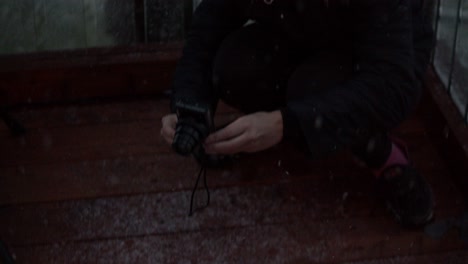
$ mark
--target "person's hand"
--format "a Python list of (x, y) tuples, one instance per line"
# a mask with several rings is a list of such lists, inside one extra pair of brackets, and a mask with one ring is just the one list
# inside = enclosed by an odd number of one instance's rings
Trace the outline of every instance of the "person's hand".
[(234, 154), (242, 152), (246, 152), (251, 153), (261, 151), (269, 148), (277, 144), (282, 140), (283, 134), (283, 123), (282, 116), (280, 111), (276, 111), (272, 112), (260, 112), (244, 116), (239, 118), (224, 128), (210, 135), (206, 140), (204, 144), (205, 151), (210, 154)]
[(172, 144), (174, 138), (176, 126), (178, 120), (176, 114), (171, 114), (164, 116), (161, 121), (162, 127), (160, 133), (161, 135), (168, 144)]

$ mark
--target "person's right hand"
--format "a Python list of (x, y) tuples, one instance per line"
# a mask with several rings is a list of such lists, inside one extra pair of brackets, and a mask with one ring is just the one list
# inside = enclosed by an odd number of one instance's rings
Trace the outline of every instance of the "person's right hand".
[(164, 116), (161, 121), (162, 127), (160, 133), (161, 135), (168, 144), (172, 145), (173, 140), (174, 138), (176, 126), (178, 120), (176, 114), (171, 114)]

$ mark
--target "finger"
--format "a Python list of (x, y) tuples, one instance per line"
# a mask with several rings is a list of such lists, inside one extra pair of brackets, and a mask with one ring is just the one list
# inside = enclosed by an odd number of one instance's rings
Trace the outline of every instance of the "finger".
[(163, 126), (160, 131), (161, 135), (164, 137), (172, 137), (170, 138), (174, 137), (175, 133), (175, 129), (171, 127), (167, 126)]
[(164, 140), (170, 144), (172, 144), (173, 139), (175, 134), (175, 129), (177, 121), (177, 117), (174, 113), (170, 115), (164, 116), (161, 121), (162, 125), (162, 127), (160, 131), (161, 136), (165, 139)]
[(175, 114), (171, 114), (163, 117), (161, 122), (163, 127), (169, 127), (175, 129), (177, 122), (177, 116)]
[(173, 138), (163, 137), (164, 141), (169, 145), (172, 145), (173, 141)]
[(239, 119), (222, 129), (210, 135), (205, 141), (206, 144), (213, 144), (211, 143), (226, 141), (237, 137), (241, 135), (246, 131), (247, 127), (245, 123), (242, 119)]
[(172, 144), (173, 139), (175, 135), (175, 131), (173, 129), (169, 128), (162, 128), (160, 132), (164, 140), (170, 144)]
[(224, 155), (236, 154), (244, 151), (247, 145), (248, 141), (248, 139), (245, 133), (239, 136), (229, 139), (231, 140), (216, 142), (217, 143), (207, 144), (205, 146), (205, 151), (210, 154), (226, 154)]

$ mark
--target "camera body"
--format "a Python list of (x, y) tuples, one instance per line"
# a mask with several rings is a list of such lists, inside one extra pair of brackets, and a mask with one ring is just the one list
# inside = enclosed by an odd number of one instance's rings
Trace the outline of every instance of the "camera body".
[(179, 154), (184, 156), (188, 156), (200, 151), (201, 144), (213, 130), (213, 118), (210, 107), (211, 106), (202, 104), (179, 100), (180, 101), (175, 102), (175, 108), (178, 119), (174, 139), (171, 147)]

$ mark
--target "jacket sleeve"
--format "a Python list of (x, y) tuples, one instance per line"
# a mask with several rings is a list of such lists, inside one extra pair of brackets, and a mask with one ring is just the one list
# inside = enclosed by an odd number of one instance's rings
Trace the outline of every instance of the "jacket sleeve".
[(418, 100), (421, 88), (415, 76), (411, 0), (353, 0), (351, 9), (353, 28), (352, 34), (353, 38), (352, 44), (354, 69), (352, 77), (343, 83), (324, 93), (311, 95), (299, 100), (288, 102), (286, 111), (296, 116), (306, 140), (310, 152), (313, 157), (319, 157), (331, 152), (343, 146), (350, 147), (365, 144), (372, 135), (386, 132), (402, 122)]
[(244, 13), (248, 0), (204, 0), (198, 7), (194, 14), (191, 26), (188, 33), (182, 55), (175, 72), (172, 90), (171, 110), (174, 111), (173, 105), (176, 100), (183, 99), (214, 106), (216, 102), (216, 96), (212, 86), (212, 63), (219, 47), (224, 38), (231, 32), (241, 27), (246, 21)]

